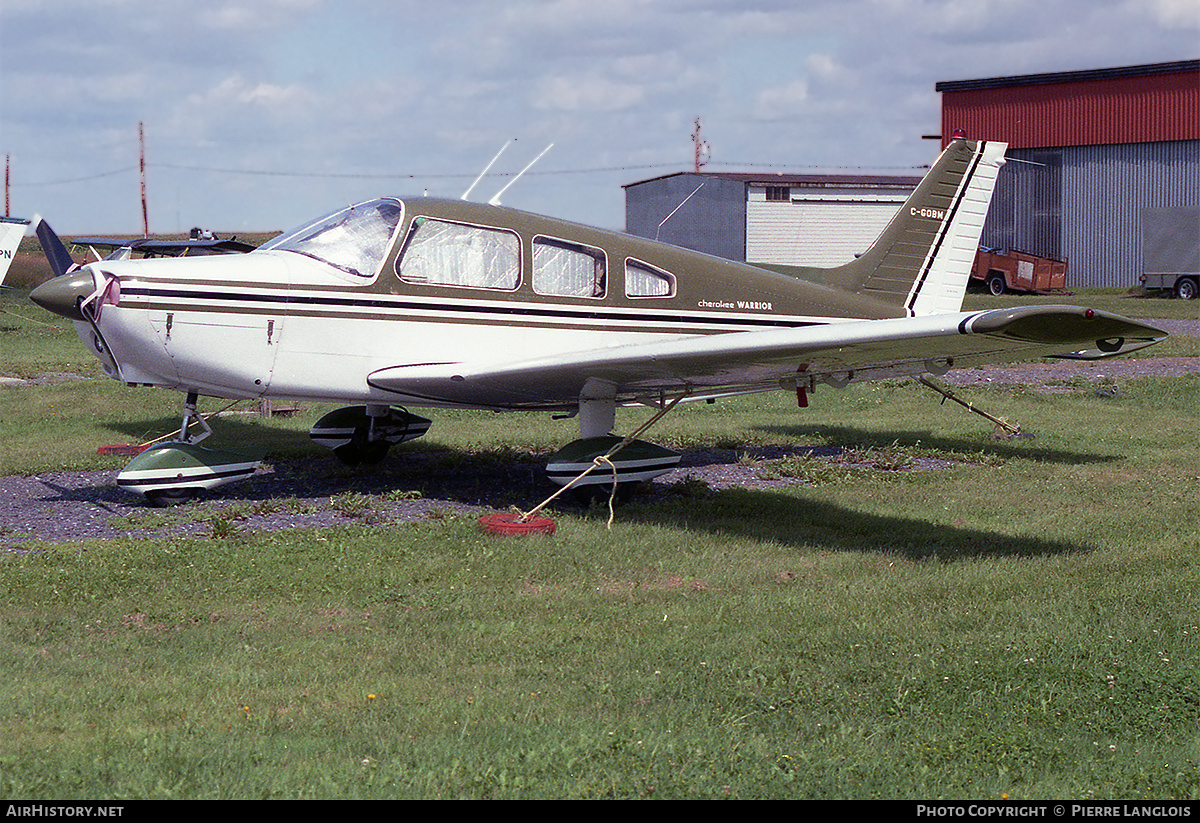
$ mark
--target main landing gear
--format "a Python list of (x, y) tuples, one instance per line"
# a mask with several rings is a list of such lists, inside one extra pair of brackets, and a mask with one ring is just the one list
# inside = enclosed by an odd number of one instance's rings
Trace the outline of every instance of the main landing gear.
[[(197, 393), (188, 393), (179, 434), (175, 439), (151, 447), (140, 454), (122, 469), (117, 478), (118, 486), (143, 495), (151, 505), (159, 507), (179, 504), (192, 499), (201, 492), (244, 479), (255, 473), (260, 461), (232, 452), (205, 448), (197, 444), (213, 432), (207, 423), (197, 412)], [(202, 431), (197, 436), (191, 433), (192, 424), (197, 424)]]
[[(681, 454), (656, 444), (632, 439), (614, 454), (609, 453), (624, 440), (616, 434), (573, 440), (553, 455), (547, 465), (547, 474), (552, 483), (566, 487), (569, 483), (577, 500), (582, 503), (608, 498), (615, 482), (617, 499), (626, 501), (639, 483), (659, 476), (675, 468), (681, 460)], [(584, 472), (589, 470), (588, 474), (571, 483)]]
[(315, 442), (332, 450), (339, 460), (348, 466), (374, 465), (383, 460), (391, 446), (420, 437), (429, 430), (432, 421), (402, 409), (385, 406), (353, 406), (338, 409), (322, 417), (310, 430), (310, 438)]
[(565, 489), (570, 488), (579, 502), (588, 503), (614, 495), (619, 499), (626, 499), (639, 483), (659, 476), (674, 469), (682, 458), (680, 454), (664, 447), (635, 438), (673, 407), (678, 399), (665, 406), (631, 436), (623, 438), (610, 433), (615, 423), (615, 397), (611, 387), (590, 380), (580, 397), (579, 414), (580, 438), (568, 444), (551, 456), (547, 466), (549, 480)]

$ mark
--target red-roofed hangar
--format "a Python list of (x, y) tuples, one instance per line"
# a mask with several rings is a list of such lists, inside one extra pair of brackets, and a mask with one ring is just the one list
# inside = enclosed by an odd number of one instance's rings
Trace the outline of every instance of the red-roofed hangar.
[(936, 90), (942, 94), (942, 144), (959, 128), (971, 138), (1009, 142), (1008, 162), (1002, 169), (982, 240), (984, 246), (1019, 249), (1050, 257), (1069, 259), (1068, 286), (1132, 287), (1139, 284), (1143, 268), (1143, 231), (1165, 211), (1200, 221), (1200, 60), (1129, 67), (936, 83)]

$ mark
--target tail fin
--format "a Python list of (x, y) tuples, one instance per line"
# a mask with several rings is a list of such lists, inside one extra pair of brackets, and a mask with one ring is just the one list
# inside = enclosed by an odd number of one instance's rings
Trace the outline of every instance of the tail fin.
[(13, 260), (17, 248), (26, 231), (29, 221), (22, 219), (6, 217), (0, 217), (0, 285), (1, 285)]
[(826, 283), (903, 307), (910, 316), (959, 312), (994, 187), (1007, 147), (1005, 143), (956, 140), (948, 145), (931, 169), (873, 245), (855, 261), (827, 272)]
[(46, 221), (38, 216), (34, 220), (36, 233), (40, 241), (44, 253), (55, 275), (60, 276), (77, 267), (63, 243)]

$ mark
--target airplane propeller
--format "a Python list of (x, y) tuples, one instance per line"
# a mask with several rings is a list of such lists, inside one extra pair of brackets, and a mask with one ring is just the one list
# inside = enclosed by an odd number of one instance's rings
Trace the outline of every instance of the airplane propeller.
[(120, 379), (121, 369), (97, 324), (105, 301), (116, 302), (120, 287), (116, 278), (100, 271), (98, 277), (93, 270), (75, 263), (63, 243), (46, 222), (38, 218), (36, 231), (50, 265), (56, 276), (36, 287), (30, 294), (30, 299), (46, 310), (71, 320), (88, 323), (93, 332), (93, 345), (103, 364), (105, 372), (116, 379)]
[(39, 216), (35, 216), (32, 222), (36, 225), (35, 230), (48, 261), (56, 276), (61, 276), (71, 271), (79, 268), (62, 242), (57, 235), (45, 220)]

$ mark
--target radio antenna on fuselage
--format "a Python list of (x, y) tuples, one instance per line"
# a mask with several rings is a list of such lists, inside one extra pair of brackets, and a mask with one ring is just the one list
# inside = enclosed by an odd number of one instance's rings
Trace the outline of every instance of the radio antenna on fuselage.
[(659, 223), (656, 231), (655, 240), (657, 241), (662, 228), (668, 220), (669, 220), (696, 194), (705, 186), (703, 182), (698, 186), (685, 198)]
[(543, 156), (555, 145), (551, 143), (507, 184), (488, 201), (489, 205), (497, 206), (501, 205), (500, 199), (503, 194), (514, 184)]
[(505, 150), (513, 143), (516, 142), (516, 138), (505, 143), (477, 177), (463, 194), (460, 199), (467, 200), (472, 191), (483, 178)]

